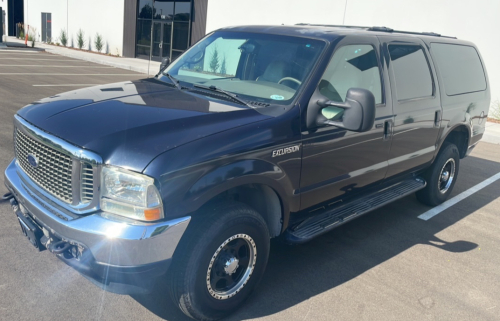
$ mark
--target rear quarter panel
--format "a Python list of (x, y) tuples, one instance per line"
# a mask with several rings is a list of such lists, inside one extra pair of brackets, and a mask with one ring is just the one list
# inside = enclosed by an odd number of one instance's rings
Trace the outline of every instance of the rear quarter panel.
[[(424, 41), (428, 47), (432, 57), (433, 63), (437, 73), (438, 79), (438, 83), (440, 90), (442, 109), (443, 110), (441, 128), (437, 143), (436, 156), (441, 146), (450, 132), (460, 126), (467, 128), (469, 134), (467, 143), (468, 147), (475, 145), (482, 137), (485, 130), (486, 118), (487, 118), (491, 100), (489, 82), (486, 67), (478, 49), (473, 43), (454, 39), (439, 38), (435, 39), (435, 37), (429, 38), (424, 39)], [(432, 43), (439, 43), (470, 46), (474, 48), (477, 52), (483, 68), (486, 84), (486, 89), (482, 91), (453, 95), (448, 95), (446, 91), (443, 76), (435, 55), (432, 49)]]

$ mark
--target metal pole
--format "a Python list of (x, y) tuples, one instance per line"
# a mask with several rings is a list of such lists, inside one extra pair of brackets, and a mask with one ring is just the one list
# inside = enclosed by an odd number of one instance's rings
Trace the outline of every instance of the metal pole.
[(151, 26), (150, 48), (150, 52), (148, 66), (148, 73), (147, 77), (149, 78), (150, 72), (150, 66), (152, 58), (153, 37), (153, 26), (154, 8), (155, 0), (153, 0), (152, 6), (153, 5), (152, 9)]

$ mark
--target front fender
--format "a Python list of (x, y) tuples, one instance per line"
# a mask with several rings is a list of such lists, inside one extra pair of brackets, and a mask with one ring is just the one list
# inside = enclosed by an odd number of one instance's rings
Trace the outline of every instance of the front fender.
[[(285, 173), (280, 167), (272, 163), (261, 160), (253, 159), (247, 159), (234, 162), (218, 168), (208, 173), (197, 181), (190, 189), (186, 195), (187, 198), (198, 204), (203, 204), (219, 194), (229, 189), (243, 185), (252, 184), (258, 184), (267, 185), (277, 192), (281, 199), (287, 199), (286, 190), (293, 190), (292, 184)], [(287, 201), (282, 205), (288, 207)]]

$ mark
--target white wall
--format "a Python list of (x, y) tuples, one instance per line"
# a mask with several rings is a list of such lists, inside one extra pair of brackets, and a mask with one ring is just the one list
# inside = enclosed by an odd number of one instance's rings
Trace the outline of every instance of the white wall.
[[(3, 15), (3, 11), (5, 11), (6, 15), (5, 13), (3, 24), (4, 28), (3, 29), (3, 35), (8, 35), (8, 13), (7, 15), (8, 9), (7, 11), (8, 1), (6, 0), (0, 0), (0, 7), (2, 8), (2, 12), (1, 10), (0, 15)], [(0, 34), (0, 42), (2, 39), (2, 34)]]
[[(86, 49), (91, 45), (91, 49), (95, 51), (94, 40), (96, 33), (101, 34), (106, 45), (103, 50), (114, 55), (119, 54), (121, 57), (123, 50), (124, 0), (24, 0), (25, 23), (37, 28), (37, 35), (41, 35), (41, 12), (52, 13), (52, 42), (59, 42), (60, 33), (62, 29), (68, 29), (68, 45), (70, 47), (73, 39), (73, 46), (77, 48), (76, 35), (80, 28), (85, 33)], [(42, 37), (38, 37), (39, 42)]]
[(492, 96), (492, 101), (500, 100), (500, 42), (498, 37), (500, 16), (500, 0), (343, 0), (210, 0), (208, 6), (207, 33), (221, 27), (236, 25), (255, 24), (259, 25), (264, 24), (295, 24), (301, 22), (323, 24), (342, 24), (345, 10), (345, 25), (373, 26), (385, 26), (395, 29), (413, 31), (430, 31), (471, 41), (478, 46), (488, 71)]

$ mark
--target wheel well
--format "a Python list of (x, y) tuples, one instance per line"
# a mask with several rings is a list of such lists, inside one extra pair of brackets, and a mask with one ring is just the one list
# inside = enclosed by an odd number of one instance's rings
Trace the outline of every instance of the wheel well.
[(240, 202), (252, 207), (263, 217), (267, 224), (271, 238), (276, 237), (281, 234), (283, 218), (283, 209), (281, 201), (277, 193), (273, 189), (268, 186), (260, 184), (249, 184), (245, 185), (239, 186), (230, 189), (219, 194), (206, 203), (210, 204), (214, 202), (220, 202), (226, 200), (232, 200)]
[(468, 146), (468, 143), (469, 133), (466, 127), (462, 125), (462, 126), (457, 127), (452, 131), (449, 133), (444, 142), (448, 142), (452, 143), (456, 145), (459, 151), (460, 158), (464, 158), (466, 154)]

